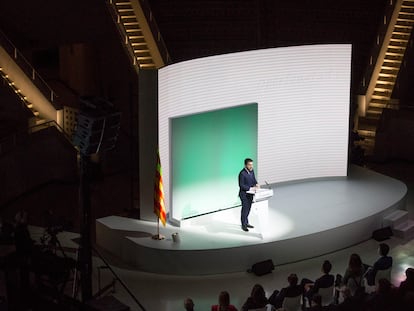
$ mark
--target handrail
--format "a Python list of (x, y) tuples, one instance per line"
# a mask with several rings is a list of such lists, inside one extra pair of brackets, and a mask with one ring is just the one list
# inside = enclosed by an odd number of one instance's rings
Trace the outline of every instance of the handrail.
[(164, 40), (162, 36), (157, 23), (152, 12), (150, 5), (147, 0), (137, 0), (139, 1), (151, 30), (151, 31), (155, 38), (162, 57), (166, 65), (170, 63), (171, 59), (169, 54)]
[(405, 109), (410, 110), (414, 110), (414, 106), (408, 105), (398, 105), (398, 109), (399, 108), (398, 110), (404, 110)]
[[(162, 36), (159, 29), (154, 17), (151, 9), (147, 1), (143, 0), (135, 0), (139, 2), (149, 25), (151, 31), (157, 43), (158, 48), (163, 59), (165, 64), (170, 63), (171, 59)], [(136, 69), (138, 73), (139, 70), (139, 62), (137, 58), (134, 53), (134, 49), (129, 39), (128, 40), (128, 35), (124, 26), (120, 21), (120, 18), (117, 10), (116, 5), (117, 0), (106, 0), (107, 5), (110, 14), (114, 22), (118, 26), (117, 28), (121, 36), (124, 40), (124, 44), (130, 56), (132, 64)]]
[(384, 41), (387, 32), (388, 26), (391, 20), (397, 0), (389, 0), (389, 2), (384, 13), (383, 20), (378, 29), (376, 38), (375, 43), (371, 49), (369, 61), (365, 72), (362, 78), (360, 85), (360, 93), (365, 95), (368, 89), (371, 77), (374, 71), (377, 60), (381, 50), (381, 47)]
[(28, 132), (31, 133), (35, 132), (34, 129), (37, 128), (48, 128), (53, 126), (61, 132), (68, 142), (72, 143), (71, 137), (69, 137), (61, 126), (54, 120), (51, 120), (40, 124), (34, 125), (28, 128)]
[(31, 78), (32, 81), (36, 86), (42, 93), (55, 107), (55, 108), (59, 108), (59, 104), (57, 102), (58, 95), (54, 91), (27, 60), (23, 55), (4, 33), (0, 29), (0, 44), (4, 49), (13, 59), (19, 66), (27, 76)]
[(112, 274), (119, 282), (124, 288), (137, 305), (141, 308), (142, 311), (146, 311), (146, 310), (142, 304), (139, 301), (128, 287), (117, 274), (112, 268), (108, 262), (100, 253), (96, 248), (92, 247), (92, 249), (105, 264), (108, 268)]
[(131, 59), (130, 59), (133, 65), (137, 72), (139, 71), (139, 63), (134, 53), (134, 51), (133, 47), (131, 43), (128, 39), (128, 36), (125, 28), (119, 19), (115, 4), (116, 0), (107, 0), (107, 6), (114, 23), (118, 25), (117, 29), (121, 37), (124, 38), (124, 45), (126, 48)]

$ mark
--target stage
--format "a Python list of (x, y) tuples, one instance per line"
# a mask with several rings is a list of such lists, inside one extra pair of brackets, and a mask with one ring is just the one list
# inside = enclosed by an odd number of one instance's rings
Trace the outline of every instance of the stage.
[[(357, 166), (351, 166), (347, 177), (307, 181), (271, 186), (275, 194), (269, 201), (268, 215), (264, 215), (253, 209), (248, 220), (256, 227), (248, 232), (242, 231), (240, 225), (240, 207), (229, 209), (182, 221), (181, 227), (167, 226), (160, 229), (167, 239), (159, 241), (150, 238), (156, 232), (156, 223), (115, 216), (96, 219), (96, 238), (97, 244), (139, 270), (166, 274), (199, 275), (246, 271), (254, 263), (268, 259), (272, 259), (276, 266), (329, 253), (358, 243), (370, 238), (373, 230), (383, 227), (383, 217), (396, 209), (405, 209), (406, 185), (397, 180)], [(172, 233), (178, 233), (179, 241), (173, 242)]]

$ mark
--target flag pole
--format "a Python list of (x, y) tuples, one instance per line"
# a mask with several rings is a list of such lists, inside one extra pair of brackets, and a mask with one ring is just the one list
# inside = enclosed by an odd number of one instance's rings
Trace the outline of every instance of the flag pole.
[(166, 238), (160, 234), (159, 224), (161, 220), (165, 227), (166, 221), (166, 215), (164, 198), (163, 187), (162, 175), (160, 158), (159, 153), (159, 148), (157, 151), (157, 160), (155, 180), (154, 197), (154, 211), (157, 216), (157, 234), (151, 237), (155, 240), (162, 240)]
[(152, 239), (157, 240), (161, 240), (165, 239), (165, 236), (161, 235), (159, 229), (159, 225), (160, 219), (161, 218), (157, 217), (158, 218), (157, 225), (157, 234), (153, 235), (152, 238)]

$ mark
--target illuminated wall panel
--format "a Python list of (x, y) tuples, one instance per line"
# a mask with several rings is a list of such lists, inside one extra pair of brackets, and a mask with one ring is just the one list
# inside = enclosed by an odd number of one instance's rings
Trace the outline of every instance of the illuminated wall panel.
[[(185, 208), (171, 205), (171, 181), (170, 177), (171, 161), (171, 120), (179, 117), (239, 106), (246, 103), (257, 103), (257, 159), (255, 159), (259, 183), (274, 183), (320, 177), (347, 176), (348, 123), (349, 117), (351, 58), (351, 44), (332, 44), (330, 45), (313, 45), (276, 48), (220, 55), (187, 61), (167, 66), (159, 71), (159, 141), (167, 205), (174, 219), (182, 219), (181, 213)], [(218, 156), (224, 151), (218, 147), (216, 151)], [(227, 195), (234, 197), (234, 190)], [(197, 207), (191, 207), (193, 215)], [(186, 170), (185, 165), (179, 169)], [(242, 169), (243, 163), (238, 164)]]

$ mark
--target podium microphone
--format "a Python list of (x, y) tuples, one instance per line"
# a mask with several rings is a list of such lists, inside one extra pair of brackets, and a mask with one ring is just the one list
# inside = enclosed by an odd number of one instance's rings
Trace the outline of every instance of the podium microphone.
[(270, 188), (271, 188), (269, 183), (265, 180), (265, 184)]

